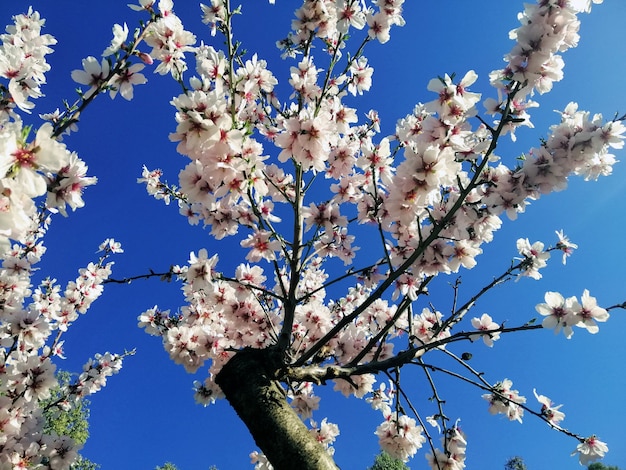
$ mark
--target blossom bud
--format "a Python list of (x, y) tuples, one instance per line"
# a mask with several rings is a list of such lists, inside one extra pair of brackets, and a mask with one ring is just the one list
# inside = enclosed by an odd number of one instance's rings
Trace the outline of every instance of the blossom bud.
[(143, 63), (147, 65), (152, 65), (153, 63), (153, 59), (149, 54), (142, 52), (137, 53), (138, 56)]

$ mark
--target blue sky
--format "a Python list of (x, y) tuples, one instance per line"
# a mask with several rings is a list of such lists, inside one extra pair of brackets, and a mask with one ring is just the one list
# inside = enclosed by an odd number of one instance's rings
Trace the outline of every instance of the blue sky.
[[(155, 304), (175, 310), (183, 301), (178, 285), (148, 281), (125, 286), (108, 285), (104, 295), (66, 336), (66, 361), (59, 366), (76, 372), (87, 358), (98, 352), (137, 348), (137, 353), (92, 401), (91, 436), (83, 454), (107, 469), (150, 469), (169, 460), (184, 470), (206, 469), (213, 463), (223, 470), (248, 468), (248, 454), (256, 447), (225, 400), (205, 409), (194, 404), (191, 387), (194, 378), (170, 361), (157, 338), (150, 337), (136, 327), (136, 315)], [(85, 192), (86, 207), (67, 218), (55, 218), (47, 240), (48, 250), (40, 271), (63, 282), (75, 278), (77, 269), (94, 259), (97, 246), (108, 236), (122, 241), (126, 253), (115, 258), (114, 276), (122, 277), (185, 263), (190, 253), (203, 247), (222, 254), (220, 265), (225, 270), (243, 258), (226, 242), (215, 242), (203, 229), (189, 226), (174, 207), (166, 207), (149, 197), (136, 181), (144, 163), (150, 168), (162, 168), (172, 183), (188, 158), (178, 155), (166, 136), (176, 128), (170, 98), (179, 93), (176, 84), (166, 77), (148, 74), (149, 84), (136, 88), (133, 102), (101, 96), (83, 115), (78, 132), (64, 141), (84, 159), (100, 182)], [(535, 201), (516, 222), (506, 222), (494, 241), (485, 247), (477, 268), (462, 274), (466, 296), (510, 265), (517, 237), (555, 243), (554, 231), (562, 229), (580, 248), (564, 267), (554, 255), (540, 282), (527, 279), (499, 288), (482, 301), (474, 313), (488, 312), (495, 318), (521, 322), (535, 316), (534, 307), (549, 289), (579, 296), (586, 287), (605, 307), (626, 300), (624, 232), (625, 223), (626, 171), (624, 163), (616, 165), (613, 176), (594, 182), (571, 180), (569, 190)], [(504, 337), (490, 350), (477, 343), (466, 347), (475, 355), (471, 363), (492, 381), (511, 378), (516, 388), (531, 401), (533, 387), (564, 406), (565, 426), (580, 434), (596, 433), (611, 448), (605, 462), (626, 468), (624, 374), (626, 311), (616, 311), (595, 337), (578, 328), (571, 341), (545, 330)], [(366, 54), (375, 70), (373, 90), (357, 103), (361, 117), (370, 107), (378, 110), (387, 131), (418, 102), (433, 99), (425, 87), (432, 77), (454, 72), (461, 76), (472, 68), (480, 75), (472, 90), (495, 96), (488, 84), (488, 72), (502, 65), (501, 58), (512, 46), (507, 31), (517, 26), (516, 15), (523, 5), (515, 1), (485, 0), (479, 3), (455, 0), (446, 2), (412, 2), (405, 6), (407, 26), (393, 29), (391, 42), (383, 47), (374, 43)], [(559, 116), (551, 111), (564, 108), (573, 99), (584, 109), (610, 116), (626, 112), (626, 94), (623, 83), (626, 72), (626, 43), (623, 39), (626, 2), (608, 0), (589, 15), (582, 15), (581, 44), (565, 55), (565, 79), (548, 95), (535, 97), (542, 107), (531, 111), (535, 129), (522, 129), (514, 146), (505, 137), (497, 154), (510, 159), (536, 145)], [(580, 468), (575, 458), (568, 457), (577, 442), (548, 429), (545, 424), (527, 416), (523, 425), (490, 415), (478, 389), (441, 380), (450, 418), (459, 417), (468, 438), (468, 468), (500, 469), (509, 456), (523, 455), (530, 470)], [(70, 74), (87, 55), (99, 55), (110, 42), (112, 24), (127, 22), (131, 29), (140, 17), (126, 6), (127, 1), (90, 2), (41, 0), (30, 2), (47, 20), (46, 31), (58, 39), (44, 98), (37, 101), (36, 113), (50, 112), (75, 96)], [(342, 431), (335, 446), (337, 463), (344, 469), (362, 469), (371, 463), (378, 449), (374, 430), (382, 417), (363, 402), (320, 390), (322, 407), (315, 417), (337, 423)], [(244, 16), (237, 18), (236, 33), (246, 49), (265, 59), (279, 80), (286, 84), (288, 67), (272, 44), (286, 35), (292, 14), (290, 1), (278, 0), (274, 7), (258, 0), (243, 2)], [(174, 9), (187, 27), (208, 44), (221, 45), (201, 23), (196, 2), (177, 2)], [(433, 297), (446, 306), (449, 279), (442, 279)], [(0, 13), (3, 25), (28, 5), (14, 4)], [(411, 389), (419, 406), (428, 393), (418, 381)], [(411, 469), (426, 468), (423, 451), (411, 462)], [(616, 152), (618, 159), (626, 159), (624, 152)]]

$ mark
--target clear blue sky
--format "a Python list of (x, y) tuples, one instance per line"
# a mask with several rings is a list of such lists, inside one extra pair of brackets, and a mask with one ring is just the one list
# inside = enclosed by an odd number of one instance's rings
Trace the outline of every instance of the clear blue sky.
[[(183, 470), (207, 469), (213, 463), (223, 470), (249, 468), (248, 454), (256, 447), (225, 400), (205, 409), (193, 403), (192, 377), (170, 361), (158, 340), (137, 329), (137, 315), (154, 304), (174, 310), (183, 303), (178, 285), (148, 281), (126, 286), (108, 285), (105, 294), (66, 336), (66, 362), (59, 366), (75, 372), (93, 353), (137, 348), (137, 353), (92, 401), (91, 437), (83, 452), (105, 470), (150, 469), (169, 460)], [(100, 182), (85, 192), (86, 207), (67, 218), (55, 218), (47, 240), (48, 252), (41, 265), (42, 273), (64, 282), (75, 277), (77, 269), (93, 259), (98, 245), (109, 236), (122, 242), (126, 253), (115, 258), (114, 276), (123, 277), (184, 263), (190, 252), (205, 247), (211, 252), (232, 253), (231, 245), (216, 242), (199, 228), (189, 226), (174, 207), (166, 207), (149, 197), (136, 181), (143, 165), (161, 168), (172, 183), (188, 158), (178, 155), (166, 136), (176, 128), (169, 100), (179, 92), (172, 80), (148, 73), (149, 83), (136, 89), (133, 102), (102, 96), (83, 114), (79, 132), (64, 141), (80, 155)], [(479, 259), (479, 268), (463, 273), (465, 296), (507, 267), (515, 252), (515, 240), (520, 237), (555, 243), (554, 231), (562, 229), (580, 248), (564, 267), (555, 255), (540, 282), (525, 279), (495, 291), (478, 306), (477, 315), (486, 311), (499, 320), (524, 321), (536, 315), (534, 309), (548, 289), (579, 296), (586, 287), (605, 306), (626, 300), (625, 205), (626, 167), (618, 163), (612, 177), (588, 183), (572, 179), (569, 191), (548, 196), (530, 206), (515, 223), (507, 222)], [(578, 329), (570, 341), (547, 330), (502, 338), (491, 351), (477, 343), (466, 348), (474, 353), (473, 366), (486, 372), (488, 380), (512, 379), (516, 388), (531, 401), (533, 387), (564, 406), (565, 426), (581, 434), (597, 433), (611, 448), (605, 462), (626, 468), (624, 372), (626, 312), (617, 311), (596, 337)], [(370, 107), (379, 110), (385, 127), (390, 133), (396, 120), (410, 112), (415, 103), (433, 99), (425, 86), (434, 76), (474, 69), (480, 77), (473, 90), (494, 95), (488, 84), (488, 72), (502, 65), (502, 57), (512, 46), (507, 32), (517, 26), (516, 14), (522, 7), (522, 2), (495, 0), (472, 2), (454, 0), (446, 2), (410, 2), (405, 6), (407, 26), (393, 29), (391, 43), (383, 47), (374, 43), (367, 54), (375, 70), (373, 90), (358, 103), (361, 117)], [(584, 109), (610, 116), (626, 112), (626, 43), (622, 34), (626, 16), (626, 1), (609, 0), (582, 17), (581, 46), (565, 54), (565, 78), (549, 95), (536, 97), (542, 106), (532, 112), (535, 129), (521, 129), (516, 146), (503, 145), (497, 154), (511, 158), (536, 145), (559, 116), (551, 112), (574, 100)], [(569, 455), (577, 442), (548, 429), (544, 423), (527, 416), (523, 425), (489, 415), (480, 391), (458, 384), (441, 382), (450, 418), (459, 417), (468, 438), (468, 469), (501, 469), (508, 456), (523, 455), (530, 470), (581, 468)], [(110, 42), (112, 24), (126, 22), (132, 30), (140, 17), (121, 0), (94, 2), (33, 0), (31, 4), (47, 19), (46, 31), (58, 39), (44, 98), (37, 101), (36, 113), (50, 112), (75, 96), (70, 74), (88, 54), (98, 56)], [(336, 444), (336, 460), (343, 469), (364, 469), (379, 450), (373, 433), (381, 415), (362, 401), (336, 396), (329, 390), (316, 417), (338, 423), (341, 433)], [(278, 0), (274, 7), (263, 0), (243, 1), (244, 15), (237, 20), (236, 33), (246, 49), (267, 60), (278, 79), (286, 84), (285, 64), (273, 44), (287, 34), (293, 2)], [(178, 1), (174, 6), (185, 25), (207, 43), (219, 45), (200, 22), (198, 3)], [(11, 1), (0, 13), (2, 24), (28, 7)], [(434, 298), (445, 306), (448, 279), (444, 279)], [(221, 269), (236, 264), (240, 257), (221, 255)], [(411, 462), (411, 469), (426, 468), (423, 451)], [(420, 383), (415, 386), (416, 403), (429, 394)], [(617, 152), (618, 159), (626, 160), (625, 152)]]

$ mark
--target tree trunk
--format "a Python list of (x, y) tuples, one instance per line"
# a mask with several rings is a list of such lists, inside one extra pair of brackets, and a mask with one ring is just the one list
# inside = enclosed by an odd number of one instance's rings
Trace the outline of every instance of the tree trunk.
[(216, 382), (221, 388), (227, 399), (249, 430), (258, 446), (276, 470), (338, 470), (332, 458), (310, 432), (286, 400), (286, 394), (280, 383), (274, 377), (281, 364), (276, 350), (270, 349), (259, 350), (253, 349), (246, 349), (237, 353), (222, 369), (216, 378)]

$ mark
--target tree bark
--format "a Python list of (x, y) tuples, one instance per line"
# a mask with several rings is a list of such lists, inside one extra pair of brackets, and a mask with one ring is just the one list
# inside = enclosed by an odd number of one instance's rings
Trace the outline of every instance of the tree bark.
[(278, 351), (273, 349), (244, 349), (233, 356), (217, 375), (216, 382), (224, 392), (225, 396), (249, 430), (258, 446), (276, 470), (337, 470), (338, 468), (326, 450), (310, 432), (286, 400), (286, 394), (279, 381), (275, 377), (281, 363)]

